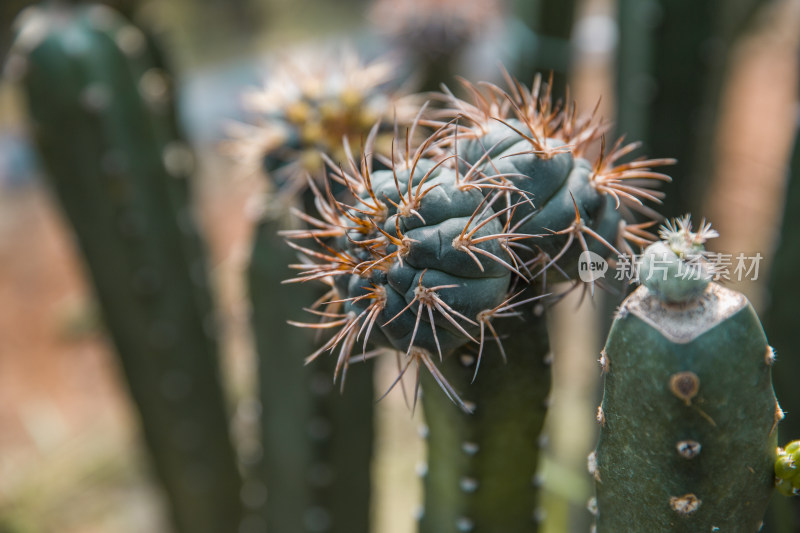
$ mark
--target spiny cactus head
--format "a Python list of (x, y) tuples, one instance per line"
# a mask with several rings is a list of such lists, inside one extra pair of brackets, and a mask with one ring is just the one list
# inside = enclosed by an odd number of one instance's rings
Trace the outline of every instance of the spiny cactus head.
[(704, 242), (719, 235), (704, 219), (698, 231), (693, 231), (690, 215), (686, 215), (673, 221), (668, 222), (660, 229), (659, 234), (662, 240), (649, 246), (645, 251), (638, 266), (640, 279), (645, 286), (660, 299), (672, 303), (686, 302), (694, 299), (704, 292), (713, 274), (711, 266), (707, 261)]
[[(466, 181), (471, 181), (487, 195), (503, 192), (510, 200), (521, 202), (510, 214), (512, 227), (516, 232), (538, 236), (528, 252), (519, 254), (525, 261), (548, 267), (553, 266), (557, 279), (576, 278), (579, 254), (583, 251), (591, 251), (608, 258), (624, 252), (634, 254), (634, 248), (649, 242), (655, 237), (644, 230), (654, 222), (632, 223), (632, 212), (640, 212), (648, 218), (657, 218), (657, 214), (643, 203), (647, 201), (659, 203), (663, 194), (655, 188), (659, 182), (671, 181), (669, 177), (652, 168), (675, 163), (672, 159), (631, 158), (631, 154), (639, 147), (638, 143), (624, 144), (621, 138), (607, 149), (604, 135), (609, 126), (597, 116), (597, 107), (590, 115), (580, 116), (573, 101), (553, 101), (550, 88), (552, 84), (537, 76), (530, 90), (504, 72), (508, 90), (486, 83), (477, 85), (461, 80), (469, 97), (465, 100), (448, 93), (445, 98), (447, 108), (429, 122), (447, 129), (441, 144), (447, 145)], [(599, 143), (599, 155), (590, 158), (588, 154)]]
[(778, 448), (775, 465), (776, 487), (779, 492), (787, 496), (800, 495), (800, 440), (791, 441), (785, 448)]
[(509, 244), (520, 237), (509, 231), (503, 216), (508, 210), (498, 206), (499, 197), (486, 198), (479, 189), (462, 185), (457, 171), (427, 157), (432, 142), (419, 147), (406, 163), (402, 155), (394, 170), (371, 171), (366, 158), (359, 166), (351, 158), (348, 173), (340, 168), (331, 168), (335, 180), (346, 184), (355, 199), (349, 205), (335, 199), (328, 188), (325, 193), (314, 187), (320, 218), (312, 221), (313, 229), (284, 232), (293, 247), (310, 260), (295, 267), (302, 272), (292, 281), (325, 280), (334, 290), (311, 311), (327, 319), (322, 324), (297, 324), (314, 328), (339, 328), (338, 332), (313, 355), (310, 360), (340, 345), (338, 374), (346, 372), (352, 351), (360, 346), (366, 354), (367, 342), (407, 354), (402, 373), (413, 363), (432, 372), (449, 396), (465, 408), (433, 362), (469, 342), (478, 343), (480, 352), (488, 335), (501, 342), (490, 322), (498, 316), (514, 316), (514, 307), (528, 302), (519, 300), (519, 288), (512, 289), (512, 277), (525, 278), (519, 270), (521, 263)]
[(664, 243), (668, 245), (671, 250), (682, 259), (696, 255), (702, 255), (705, 250), (704, 244), (710, 239), (720, 236), (717, 231), (712, 229), (710, 224), (704, 220), (701, 222), (699, 230), (695, 232), (692, 227), (691, 216), (687, 214), (672, 221), (668, 221), (659, 231), (659, 235)]
[[(587, 250), (606, 256), (649, 242), (648, 223), (629, 223), (625, 220), (635, 208), (648, 214), (644, 200), (658, 201), (659, 195), (646, 181), (670, 179), (650, 168), (672, 160), (636, 160), (618, 163), (637, 146), (618, 143), (591, 162), (584, 157), (589, 144), (602, 136), (594, 118), (578, 119), (574, 106), (553, 105), (540, 80), (531, 91), (509, 78), (510, 93), (488, 84), (485, 93), (468, 83), (474, 99), (469, 103), (446, 94), (440, 97), (450, 102), (449, 109), (430, 113), (423, 123), (439, 128), (412, 150), (416, 122), (409, 130), (405, 140), (396, 138), (388, 170), (373, 171), (370, 157), (349, 158), (346, 166), (331, 164), (328, 180), (321, 188), (312, 184), (318, 216), (302, 215), (312, 229), (286, 232), (293, 246), (307, 259), (294, 267), (301, 272), (293, 281), (323, 280), (332, 290), (313, 310), (323, 321), (306, 327), (339, 329), (310, 359), (339, 347), (337, 376), (346, 370), (354, 349), (367, 352), (368, 342), (406, 354), (402, 372), (414, 363), (431, 371), (448, 394), (459, 401), (434, 363), (465, 344), (478, 344), (478, 361), (489, 336), (502, 347), (501, 337), (494, 324), (497, 318), (518, 317), (522, 308), (551, 290), (552, 280), (576, 278), (579, 254)], [(334, 197), (332, 183), (345, 186), (352, 200)], [(367, 145), (361, 152), (369, 155), (375, 150)]]
[[(409, 105), (400, 101), (392, 88), (394, 65), (390, 60), (380, 60), (365, 65), (353, 51), (345, 49), (330, 53), (317, 50), (292, 54), (273, 65), (264, 88), (247, 92), (243, 99), (243, 108), (257, 120), (255, 124), (234, 123), (229, 126), (229, 134), (234, 140), (225, 144), (229, 154), (247, 167), (263, 170), (271, 177), (283, 194), (290, 197), (307, 188), (306, 176), (310, 175), (319, 182), (324, 178), (325, 168), (324, 156), (328, 155), (336, 164), (345, 163), (349, 149), (356, 153), (375, 124), (383, 124), (393, 117), (402, 124), (414, 117)], [(388, 142), (377, 146), (388, 153)]]

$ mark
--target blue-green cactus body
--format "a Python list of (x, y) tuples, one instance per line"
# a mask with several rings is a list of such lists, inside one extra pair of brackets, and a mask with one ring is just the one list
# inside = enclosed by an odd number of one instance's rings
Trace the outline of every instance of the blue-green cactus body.
[[(530, 130), (510, 120), (504, 124), (494, 125), (487, 133), (459, 142), (459, 158), (464, 160), (463, 166), (478, 165), (488, 176), (495, 175), (504, 176), (517, 190), (510, 195), (512, 204), (519, 204), (510, 214), (510, 226), (517, 233), (542, 237), (529, 243), (530, 249), (520, 249), (519, 256), (524, 261), (533, 261), (540, 253), (549, 258), (557, 258), (563, 272), (572, 277), (577, 273), (578, 257), (582, 250), (582, 246), (568, 246), (569, 234), (558, 232), (570, 227), (578, 215), (582, 222), (602, 239), (586, 236), (587, 250), (607, 257), (620, 239), (620, 224), (623, 218), (613, 197), (598, 190), (593, 183), (595, 168), (587, 159), (574, 155), (559, 139), (547, 139), (541, 142), (555, 151), (547, 157), (535, 152), (529, 140), (520, 140), (499, 152), (507, 142), (492, 141), (496, 139), (520, 138), (520, 132), (527, 135)], [(489, 152), (491, 157), (482, 159), (472, 145), (497, 147)], [(495, 189), (485, 188), (485, 195), (493, 194)]]
[(218, 532), (238, 523), (241, 514), (239, 473), (229, 434), (228, 419), (219, 373), (213, 314), (200, 243), (189, 208), (186, 185), (176, 177), (185, 174), (170, 165), (169, 147), (182, 145), (175, 133), (168, 86), (153, 99), (148, 87), (156, 75), (147, 64), (155, 54), (140, 31), (108, 8), (97, 6), (68, 7), (55, 2), (50, 6), (25, 14), (13, 52), (28, 100), (34, 133), (53, 188), (75, 232), (110, 334), (119, 355), (157, 472), (167, 491), (178, 531), (195, 533)]
[[(374, 321), (376, 336), (372, 342), (405, 352), (410, 351), (410, 344), (429, 352), (447, 354), (471, 340), (469, 335), (477, 332), (477, 313), (495, 307), (505, 299), (511, 273), (508, 268), (477, 253), (474, 259), (454, 246), (454, 242), (463, 232), (474, 229), (473, 238), (479, 238), (503, 233), (502, 225), (479, 190), (459, 188), (456, 171), (422, 158), (413, 169), (411, 196), (421, 196), (412, 213), (403, 210), (409, 203), (409, 181), (411, 170), (396, 172), (385, 170), (374, 172), (370, 178), (375, 197), (383, 201), (385, 210), (382, 231), (396, 240), (386, 245), (367, 272), (342, 276), (347, 281), (337, 280), (337, 286), (347, 287), (347, 298), (356, 298), (368, 290), (379, 291), (382, 308)], [(434, 291), (453, 320), (448, 320), (435, 310), (435, 333), (423, 296), (425, 288)], [(496, 240), (488, 240), (478, 245), (482, 250), (507, 261), (512, 260)], [(355, 235), (348, 235), (347, 252), (364, 261), (368, 258)], [(345, 312), (363, 312), (368, 304), (362, 300), (352, 300), (345, 307)], [(382, 233), (372, 230), (360, 240), (378, 238)], [(370, 201), (364, 193), (362, 202)]]
[(597, 481), (597, 532), (640, 531), (758, 531), (774, 485), (773, 469), (778, 423), (783, 416), (773, 393), (771, 377), (772, 354), (755, 311), (743, 295), (708, 282), (707, 272), (693, 272), (699, 279), (683, 279), (689, 252), (667, 241), (649, 246), (639, 269), (643, 285), (621, 305), (601, 358), (605, 379), (604, 397), (597, 414), (602, 431), (596, 452), (590, 456), (590, 469)]

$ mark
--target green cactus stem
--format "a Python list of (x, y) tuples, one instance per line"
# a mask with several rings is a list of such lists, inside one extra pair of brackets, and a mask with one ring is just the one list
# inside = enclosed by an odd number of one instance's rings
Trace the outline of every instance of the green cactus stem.
[(605, 378), (604, 397), (597, 416), (602, 429), (597, 449), (589, 456), (589, 468), (596, 480), (596, 526), (599, 533), (662, 531), (758, 531), (773, 488), (777, 425), (783, 415), (772, 390), (771, 369), (774, 358), (755, 312), (744, 296), (710, 281), (712, 273), (703, 255), (703, 241), (717, 234), (706, 223), (695, 233), (687, 217), (662, 229), (662, 241), (646, 248), (638, 273), (643, 284), (621, 305), (600, 360)]
[(268, 530), (289, 533), (324, 531), (331, 533), (348, 533), (369, 530), (370, 476), (370, 460), (372, 456), (374, 395), (371, 372), (366, 367), (348, 378), (348, 387), (340, 394), (331, 381), (332, 368), (324, 365), (304, 366), (301, 359), (313, 350), (314, 336), (305, 331), (286, 331), (286, 320), (301, 320), (303, 311), (285, 304), (291, 301), (313, 302), (319, 295), (313, 286), (305, 285), (299, 287), (281, 283), (292, 274), (286, 265), (294, 260), (294, 253), (278, 235), (281, 221), (265, 219), (257, 226), (248, 275), (252, 309), (252, 323), (258, 355), (262, 429), (263, 459), (258, 478), (264, 482), (269, 495), (263, 510)]
[[(423, 381), (423, 390), (428, 392), (422, 400), (427, 428), (427, 468), (423, 469), (425, 501), (420, 517), (420, 533), (502, 532), (517, 533), (536, 531), (543, 514), (538, 506), (539, 479), (536, 475), (540, 449), (544, 443), (541, 433), (546, 413), (550, 387), (550, 353), (544, 316), (537, 316), (530, 307), (520, 321), (512, 323), (502, 334), (509, 334), (503, 345), (509, 357), (506, 363), (496, 343), (487, 347), (482, 356), (480, 372), (475, 379), (476, 353), (468, 349), (461, 350), (444, 361), (442, 369), (456, 390), (461, 391), (474, 412), (466, 414), (436, 390), (436, 382), (426, 375)], [(538, 312), (545, 310), (540, 304)]]
[(617, 126), (619, 130), (643, 142), (645, 150), (654, 153), (669, 153), (678, 159), (673, 174), (674, 181), (663, 190), (667, 193), (662, 213), (671, 217), (697, 207), (697, 199), (703, 198), (704, 186), (713, 170), (711, 152), (707, 147), (712, 145), (725, 77), (736, 48), (736, 40), (757, 20), (756, 11), (769, 2), (762, 0), (728, 0), (723, 6), (712, 0), (620, 0), (618, 8), (619, 43), (617, 47)]
[(577, 4), (576, 0), (562, 0), (555, 2), (540, 0), (514, 0), (512, 3), (514, 15), (518, 18), (526, 33), (521, 40), (525, 43), (520, 49), (514, 70), (519, 79), (528, 79), (535, 71), (553, 71), (553, 89), (555, 94), (563, 94), (567, 87), (567, 80), (572, 63), (573, 49), (571, 42), (571, 36), (575, 20)]
[(172, 128), (169, 80), (165, 72), (149, 63), (154, 54), (142, 32), (108, 8), (96, 5), (66, 6), (56, 2), (24, 14), (10, 64), (21, 80), (27, 96), (34, 134), (57, 198), (73, 228), (134, 401), (140, 413), (143, 432), (158, 475), (165, 486), (177, 530), (186, 533), (219, 533), (238, 523), (241, 513), (239, 497), (241, 483), (231, 441), (224, 395), (220, 381), (216, 333), (201, 245), (187, 202), (186, 166), (173, 164), (187, 152), (179, 138), (166, 139)]

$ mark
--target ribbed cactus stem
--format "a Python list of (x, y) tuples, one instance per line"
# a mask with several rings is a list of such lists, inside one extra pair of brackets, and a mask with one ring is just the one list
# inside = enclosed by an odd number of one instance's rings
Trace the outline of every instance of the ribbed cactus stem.
[(312, 351), (314, 336), (312, 332), (287, 329), (286, 320), (301, 320), (303, 313), (300, 307), (284, 305), (290, 301), (310, 306), (319, 295), (312, 285), (293, 286), (281, 283), (292, 275), (286, 264), (294, 260), (294, 253), (277, 234), (280, 225), (277, 220), (264, 220), (257, 227), (248, 276), (253, 314), (252, 321), (258, 355), (264, 457), (258, 476), (270, 494), (263, 509), (268, 531), (295, 533), (322, 531), (330, 533), (349, 533), (369, 530), (370, 462), (372, 454), (374, 397), (371, 371), (360, 364), (357, 371), (348, 376), (346, 389), (341, 393), (332, 382), (333, 369), (330, 363), (303, 367), (303, 359)]
[(605, 376), (604, 397), (597, 416), (602, 429), (597, 449), (588, 460), (597, 483), (597, 529), (598, 533), (664, 531), (758, 531), (775, 482), (773, 473), (778, 423), (783, 415), (772, 391), (771, 368), (774, 358), (754, 310), (744, 296), (707, 280), (709, 274), (702, 260), (702, 241), (715, 234), (705, 224), (698, 233), (693, 233), (687, 218), (661, 232), (665, 241), (650, 246), (644, 253), (639, 274), (643, 284), (621, 305), (600, 360)]
[(506, 364), (495, 342), (485, 348), (475, 382), (475, 352), (463, 350), (447, 358), (441, 368), (457, 391), (463, 391), (463, 398), (473, 410), (472, 415), (462, 411), (441, 393), (436, 382), (428, 376), (423, 377), (423, 404), (426, 423), (427, 467), (423, 470), (425, 494), (424, 509), (420, 518), (420, 533), (452, 533), (475, 532), (533, 533), (539, 529), (538, 494), (539, 484), (536, 475), (542, 431), (550, 388), (550, 353), (545, 320), (529, 310), (503, 343), (508, 360)]
[(241, 514), (239, 474), (230, 434), (220, 375), (214, 318), (200, 240), (188, 203), (185, 165), (173, 165), (176, 150), (186, 152), (170, 119), (172, 102), (166, 74), (149, 61), (155, 54), (141, 31), (108, 8), (96, 5), (75, 6), (53, 5), (28, 12), (22, 20), (11, 62), (26, 91), (36, 140), (55, 193), (77, 237), (110, 337), (116, 347), (157, 473), (166, 490), (177, 530), (186, 533), (216, 533), (237, 527)]

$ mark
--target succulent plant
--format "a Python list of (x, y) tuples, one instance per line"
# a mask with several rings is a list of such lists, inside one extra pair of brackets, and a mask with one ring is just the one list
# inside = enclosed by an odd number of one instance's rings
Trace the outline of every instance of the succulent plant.
[[(553, 104), (539, 77), (531, 90), (509, 79), (509, 92), (488, 84), (479, 87), (465, 82), (470, 102), (443, 93), (447, 108), (429, 114), (424, 123), (438, 129), (412, 150), (416, 126), (410, 128), (406, 139), (395, 139), (395, 151), (387, 169), (374, 170), (368, 154), (342, 167), (332, 167), (327, 185), (312, 187), (318, 216), (302, 215), (310, 228), (284, 232), (303, 257), (293, 282), (322, 281), (330, 290), (310, 311), (321, 321), (297, 325), (336, 332), (306, 361), (314, 361), (327, 352), (337, 353), (334, 378), (344, 380), (352, 363), (394, 352), (400, 370), (398, 380), (412, 367), (417, 384), (436, 383), (453, 403), (429, 399), (424, 404), (427, 419), (448, 422), (429, 425), (429, 444), (440, 451), (428, 470), (430, 483), (422, 531), (488, 530), (500, 523), (506, 532), (531, 530), (535, 490), (531, 483), (538, 450), (532, 442), (541, 429), (549, 383), (545, 360), (549, 360), (542, 305), (553, 280), (570, 279), (577, 274), (580, 253), (593, 252), (607, 257), (648, 241), (647, 223), (627, 222), (633, 209), (652, 214), (642, 201), (660, 199), (650, 182), (670, 179), (651, 167), (672, 162), (668, 159), (619, 161), (637, 147), (620, 143), (590, 162), (585, 155), (590, 145), (601, 138), (604, 128), (594, 117), (578, 119), (574, 105)], [(525, 479), (523, 497), (514, 497), (512, 506), (495, 506), (492, 520), (487, 513), (493, 505), (478, 505), (483, 516), (459, 514), (478, 501), (489, 502), (489, 489), (463, 500), (473, 483), (461, 487), (454, 481), (481, 463), (443, 459), (440, 450), (466, 436), (479, 446), (489, 443), (496, 429), (523, 425), (528, 439), (518, 447), (527, 467), (513, 473), (512, 479)], [(466, 360), (470, 379), (464, 380), (464, 370), (457, 370), (457, 388), (441, 368)], [(523, 391), (526, 401), (512, 409), (501, 389)], [(480, 456), (480, 461), (502, 463), (502, 447), (487, 445), (491, 452)], [(354, 199), (348, 203), (334, 198), (332, 183), (346, 186)], [(488, 372), (478, 373), (483, 357), (491, 357)], [(513, 466), (506, 463), (502, 472), (512, 474)], [(450, 479), (452, 492), (441, 492)], [(508, 359), (508, 370), (497, 362)], [(501, 513), (509, 519), (498, 522)]]
[(708, 178), (714, 174), (713, 154), (707, 148), (715, 142), (715, 130), (728, 71), (733, 63), (738, 41), (759, 24), (758, 12), (770, 3), (762, 0), (731, 0), (722, 11), (712, 0), (655, 0), (644, 2), (636, 0), (620, 0), (617, 12), (619, 43), (617, 47), (616, 98), (618, 103), (617, 124), (621, 131), (642, 141), (647, 151), (672, 154), (678, 160), (672, 172), (674, 182), (667, 188), (663, 214), (671, 217), (698, 207)]
[(176, 129), (169, 79), (152, 44), (140, 30), (108, 7), (55, 2), (24, 12), (8, 66), (18, 76), (28, 101), (33, 133), (56, 196), (72, 227), (133, 398), (141, 418), (142, 430), (157, 473), (166, 490), (177, 531), (189, 533), (220, 532), (241, 519), (240, 475), (229, 433), (227, 409), (220, 377), (215, 323), (202, 244), (191, 211), (187, 179), (192, 155)]
[(411, 102), (398, 97), (393, 62), (384, 59), (365, 64), (354, 51), (344, 48), (335, 52), (318, 50), (298, 51), (273, 64), (263, 88), (248, 90), (243, 97), (243, 107), (255, 123), (231, 123), (228, 128), (232, 140), (226, 144), (227, 151), (244, 168), (264, 171), (277, 191), (273, 207), (285, 204), (307, 189), (307, 174), (319, 181), (324, 174), (326, 154), (336, 163), (345, 162), (348, 151), (358, 153), (374, 123), (390, 124), (389, 119), (396, 118), (401, 124), (412, 118)]
[(778, 448), (777, 453), (774, 470), (775, 471), (776, 485), (777, 490), (784, 495), (791, 496), (800, 494), (800, 441), (797, 440), (789, 442), (784, 448)]
[(418, 78), (422, 90), (438, 90), (441, 83), (451, 83), (458, 70), (459, 64), (470, 47), (503, 24), (507, 3), (503, 0), (376, 0), (371, 3), (369, 14), (369, 26), (391, 42), (393, 49), (401, 51), (414, 75)]
[(286, 331), (286, 321), (302, 320), (301, 311), (284, 304), (289, 301), (299, 301), (307, 308), (323, 295), (316, 286), (290, 287), (281, 283), (293, 274), (287, 265), (294, 253), (277, 235), (278, 231), (292, 227), (286, 216), (292, 208), (303, 207), (313, 216), (316, 212), (311, 191), (321, 186), (325, 161), (335, 166), (360, 149), (377, 121), (378, 125), (370, 138), (381, 144), (386, 128), (385, 119), (393, 114), (402, 122), (406, 105), (398, 100), (390, 89), (394, 85), (392, 64), (383, 60), (365, 65), (352, 52), (291, 55), (274, 69), (265, 89), (248, 93), (244, 104), (257, 118), (258, 124), (233, 124), (232, 131), (238, 138), (228, 143), (229, 151), (246, 167), (267, 173), (267, 195), (254, 231), (251, 258), (248, 274), (253, 327), (258, 355), (264, 457), (258, 475), (270, 495), (263, 510), (268, 529), (288, 533), (312, 530), (345, 533), (369, 530), (374, 395), (371, 372), (366, 371), (353, 378), (344, 394), (335, 394), (329, 377), (333, 364), (303, 368), (301, 359), (313, 349), (314, 337), (305, 331)]
[(599, 361), (606, 379), (603, 400), (597, 415), (602, 430), (597, 448), (589, 457), (589, 469), (596, 479), (597, 499), (590, 507), (596, 512), (598, 532), (635, 531), (758, 531), (773, 488), (777, 426), (783, 415), (772, 389), (771, 372), (774, 356), (753, 308), (744, 296), (710, 281), (714, 273), (704, 251), (704, 242), (717, 234), (705, 222), (695, 233), (687, 216), (661, 228), (661, 241), (647, 247), (639, 264), (640, 287), (621, 305)]
[(313, 349), (315, 338), (303, 331), (287, 331), (286, 320), (302, 320), (302, 310), (284, 304), (291, 301), (311, 305), (319, 295), (313, 286), (288, 286), (281, 282), (292, 274), (285, 264), (293, 259), (294, 252), (277, 235), (282, 226), (280, 220), (263, 219), (255, 229), (248, 277), (252, 314), (251, 322), (258, 354), (259, 396), (261, 403), (261, 427), (263, 458), (256, 475), (271, 496), (264, 502), (263, 517), (269, 530), (291, 533), (322, 531), (345, 533), (368, 530), (371, 493), (371, 465), (374, 436), (373, 425), (374, 394), (372, 373), (368, 369), (351, 379), (344, 394), (338, 394), (330, 381), (331, 363), (307, 367), (302, 365), (302, 358)]
[[(310, 360), (340, 345), (338, 371), (343, 372), (359, 339), (365, 349), (368, 342), (406, 353), (406, 363), (416, 361), (436, 375), (435, 360), (470, 342), (482, 347), (493, 330), (493, 320), (524, 304), (518, 297), (529, 284), (554, 269), (561, 280), (577, 274), (579, 253), (589, 251), (608, 256), (634, 244), (647, 242), (646, 224), (629, 224), (623, 219), (629, 207), (646, 210), (640, 198), (658, 201), (658, 193), (641, 181), (669, 179), (650, 167), (671, 162), (665, 159), (616, 163), (637, 146), (616, 144), (610, 154), (601, 155), (593, 164), (583, 157), (586, 149), (604, 131), (593, 119), (577, 120), (574, 107), (553, 105), (539, 83), (529, 92), (513, 81), (510, 95), (491, 85), (486, 95), (467, 83), (476, 100), (471, 103), (452, 98), (452, 107), (443, 112), (465, 123), (429, 121), (441, 127), (414, 151), (395, 154), (390, 170), (373, 170), (366, 156), (359, 164), (351, 157), (348, 169), (332, 168), (331, 181), (345, 185), (356, 199), (349, 205), (335, 199), (330, 190), (313, 187), (319, 217), (304, 216), (312, 228), (287, 232), (293, 246), (310, 260), (294, 266), (302, 272), (292, 281), (324, 280), (331, 288), (328, 298), (319, 303), (324, 321), (314, 327), (341, 328)], [(444, 379), (441, 387), (452, 394)]]

